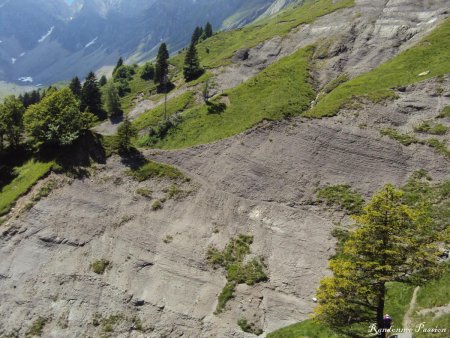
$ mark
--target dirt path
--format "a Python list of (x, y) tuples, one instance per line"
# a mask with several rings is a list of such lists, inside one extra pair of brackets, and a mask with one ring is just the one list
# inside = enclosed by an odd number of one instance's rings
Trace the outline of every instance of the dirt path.
[[(413, 295), (408, 309), (403, 319), (402, 326), (402, 327), (406, 329), (407, 328), (412, 328), (412, 323), (411, 318), (413, 313), (416, 306), (416, 304), (417, 294), (420, 289), (420, 287), (419, 286), (414, 289)], [(404, 333), (400, 333), (396, 336), (399, 338), (413, 338), (412, 333), (406, 332)]]

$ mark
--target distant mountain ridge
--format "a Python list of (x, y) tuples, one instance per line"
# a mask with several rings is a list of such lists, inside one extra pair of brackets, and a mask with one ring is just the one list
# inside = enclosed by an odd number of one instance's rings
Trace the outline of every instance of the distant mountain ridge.
[(75, 75), (82, 76), (91, 70), (114, 64), (119, 56), (123, 56), (133, 62), (139, 62), (154, 56), (157, 47), (161, 41), (167, 41), (170, 51), (175, 51), (185, 46), (195, 26), (204, 24), (208, 21), (212, 22), (215, 29), (239, 27), (267, 13), (274, 13), (295, 0), (76, 0), (71, 6), (64, 0), (0, 0), (0, 81), (37, 85), (46, 84), (68, 79)]

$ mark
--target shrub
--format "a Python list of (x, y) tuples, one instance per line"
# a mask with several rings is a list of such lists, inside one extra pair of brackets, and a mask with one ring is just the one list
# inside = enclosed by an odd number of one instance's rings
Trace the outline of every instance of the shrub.
[(26, 336), (27, 338), (30, 337), (39, 336), (39, 338), (42, 334), (43, 329), (47, 322), (47, 319), (42, 317), (39, 317), (39, 318), (35, 320), (29, 330), (27, 331)]
[(162, 209), (163, 207), (163, 205), (161, 201), (159, 200), (155, 200), (152, 205), (152, 210), (156, 211)]
[(443, 109), (437, 117), (438, 118), (450, 118), (450, 106), (447, 106), (443, 108)]
[(434, 124), (429, 121), (424, 121), (419, 125), (414, 128), (415, 132), (426, 133), (436, 135), (443, 135), (447, 133), (448, 131), (448, 127), (440, 123)]
[(338, 207), (346, 211), (351, 214), (357, 214), (361, 213), (364, 204), (364, 200), (361, 195), (356, 192), (351, 190), (350, 186), (346, 185), (335, 185), (326, 187), (318, 191), (317, 195), (319, 199), (325, 202), (329, 206), (333, 205)]
[(101, 275), (105, 272), (107, 268), (110, 268), (111, 264), (111, 262), (105, 259), (101, 259), (91, 263), (91, 268), (94, 273)]
[(239, 319), (237, 323), (240, 328), (245, 332), (254, 334), (258, 336), (262, 334), (263, 332), (263, 330), (259, 328), (256, 327), (255, 323), (248, 323), (248, 321), (247, 320), (243, 318), (244, 319)]
[(147, 198), (151, 198), (152, 196), (153, 191), (147, 188), (140, 188), (136, 190), (136, 192), (137, 194)]
[(138, 168), (127, 171), (127, 174), (131, 176), (138, 181), (141, 182), (151, 178), (158, 178), (181, 179), (186, 179), (182, 172), (175, 168), (169, 165), (155, 162), (149, 161), (144, 164)]

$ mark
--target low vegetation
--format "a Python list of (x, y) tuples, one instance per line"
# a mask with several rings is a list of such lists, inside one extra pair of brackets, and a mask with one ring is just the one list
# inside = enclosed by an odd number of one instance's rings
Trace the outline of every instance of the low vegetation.
[(162, 201), (158, 200), (156, 200), (152, 203), (152, 207), (151, 205), (153, 211), (155, 211), (159, 210), (163, 208), (163, 204)]
[(310, 82), (309, 67), (309, 61), (313, 51), (312, 48), (304, 48), (268, 67), (253, 78), (241, 85), (227, 91), (214, 101), (209, 101), (209, 105), (219, 105), (223, 100), (229, 103), (219, 112), (212, 114), (208, 112), (208, 105), (198, 105), (187, 110), (181, 115), (182, 122), (168, 132), (166, 136), (158, 141), (155, 146), (161, 148), (181, 148), (211, 142), (231, 136), (247, 130), (263, 120), (278, 120), (283, 118), (300, 114), (308, 109), (311, 101), (315, 98), (315, 92)]
[(151, 189), (145, 188), (139, 188), (136, 190), (136, 194), (147, 198), (151, 198), (152, 196), (153, 191)]
[[(364, 97), (374, 102), (379, 102), (383, 100), (395, 97), (396, 95), (392, 89), (421, 81), (430, 78), (450, 73), (450, 63), (445, 61), (450, 58), (450, 40), (447, 38), (450, 32), (450, 18), (444, 22), (428, 36), (419, 43), (373, 70), (348, 81), (339, 86), (327, 95), (322, 97), (316, 106), (306, 113), (305, 116), (317, 118), (336, 115), (343, 106), (357, 97)], [(425, 73), (425, 75), (420, 76), (418, 75)]]
[(174, 167), (169, 165), (155, 162), (152, 161), (148, 161), (136, 169), (131, 169), (125, 172), (136, 180), (140, 182), (153, 178), (166, 178), (176, 180), (187, 180), (183, 173)]
[(233, 296), (236, 284), (241, 284), (254, 285), (255, 283), (267, 281), (268, 277), (265, 272), (265, 266), (263, 260), (259, 258), (254, 258), (248, 262), (245, 262), (245, 257), (251, 253), (250, 246), (253, 242), (253, 237), (241, 234), (236, 238), (232, 239), (222, 251), (212, 247), (208, 250), (207, 257), (210, 264), (216, 268), (221, 267), (225, 269), (227, 274), (227, 283), (219, 296), (219, 300), (216, 309), (216, 314), (223, 311), (227, 303)]
[(425, 133), (435, 135), (445, 135), (448, 131), (449, 128), (444, 125), (440, 123), (434, 123), (429, 121), (425, 121), (415, 127), (414, 130), (417, 132), (421, 133)]
[(442, 111), (441, 111), (437, 117), (438, 118), (450, 118), (450, 106), (445, 106), (447, 107), (444, 107)]
[(261, 328), (257, 327), (255, 323), (249, 323), (247, 319), (243, 318), (241, 319), (239, 319), (237, 323), (238, 325), (244, 332), (251, 333), (258, 336), (262, 334), (263, 332), (263, 330)]
[(30, 160), (21, 166), (14, 169), (14, 174), (15, 178), (8, 184), (0, 189), (0, 216), (9, 212), (14, 205), (17, 199), (29, 191), (36, 183), (42, 177), (49, 173), (55, 163), (53, 162), (42, 162), (35, 160)]
[(419, 144), (426, 145), (434, 149), (438, 153), (442, 155), (448, 159), (450, 159), (450, 151), (447, 147), (445, 143), (434, 138), (423, 140), (418, 138), (411, 134), (403, 134), (396, 130), (392, 128), (385, 128), (380, 130), (381, 134), (399, 142), (403, 145), (408, 146), (412, 144)]
[(361, 213), (364, 204), (364, 200), (362, 196), (358, 193), (352, 190), (349, 185), (333, 185), (335, 186), (330, 186), (320, 189), (317, 194), (318, 199), (324, 202), (329, 206), (334, 206), (346, 211), (350, 214), (357, 214)]
[(107, 269), (111, 267), (111, 262), (105, 259), (99, 259), (101, 260), (97, 260), (90, 264), (92, 265), (90, 266), (93, 272), (100, 275), (104, 274)]
[(26, 333), (24, 337), (29, 338), (37, 336), (41, 336), (43, 332), (43, 330), (47, 322), (47, 319), (42, 317), (40, 317), (34, 321), (32, 325)]

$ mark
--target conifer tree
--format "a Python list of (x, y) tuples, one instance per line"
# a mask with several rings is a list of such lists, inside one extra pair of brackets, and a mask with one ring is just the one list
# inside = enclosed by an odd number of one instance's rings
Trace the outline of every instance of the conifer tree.
[(204, 28), (197, 26), (194, 31), (192, 35), (191, 42), (191, 44), (195, 44), (194, 45), (198, 43), (203, 34), (203, 29)]
[(345, 243), (341, 254), (331, 260), (329, 266), (334, 276), (322, 279), (318, 292), (319, 305), (315, 310), (316, 318), (334, 328), (347, 329), (356, 323), (366, 323), (365, 329), (376, 323), (376, 330), (379, 337), (385, 337), (383, 317), (385, 304), (386, 284), (390, 282), (400, 282), (418, 285), (438, 276), (440, 271), (437, 259), (439, 251), (436, 243), (439, 238), (437, 231), (433, 231), (433, 225), (427, 208), (423, 206), (410, 207), (403, 202), (403, 192), (396, 189), (391, 185), (386, 185), (381, 191), (376, 194), (364, 209), (364, 214), (354, 217), (359, 226)]
[(102, 75), (102, 76), (99, 81), (99, 86), (102, 87), (107, 84), (107, 79), (105, 75)]
[(116, 116), (121, 114), (123, 113), (121, 107), (120, 99), (119, 96), (118, 91), (115, 84), (111, 81), (105, 85), (105, 105), (110, 117)]
[(81, 95), (82, 88), (81, 83), (78, 77), (74, 77), (71, 81), (69, 87), (76, 98), (80, 99)]
[(124, 63), (123, 59), (121, 56), (118, 60), (116, 65), (113, 71), (113, 75), (115, 73), (117, 69), (121, 67)]
[(155, 68), (155, 82), (161, 84), (165, 84), (165, 81), (167, 81), (168, 71), (168, 65), (169, 53), (167, 49), (167, 45), (163, 42), (160, 46), (157, 57)]
[(120, 126), (119, 125), (117, 137), (118, 135), (118, 142), (119, 152), (126, 153), (130, 151), (131, 147), (131, 140), (134, 136), (138, 135), (135, 128), (132, 124), (127, 115), (126, 114), (123, 122)]
[(185, 80), (187, 81), (191, 81), (197, 78), (203, 73), (203, 69), (201, 68), (195, 44), (191, 43), (186, 53), (184, 65), (184, 72), (183, 70)]
[(97, 80), (95, 74), (91, 71), (87, 76), (82, 88), (81, 95), (81, 102), (80, 107), (81, 111), (87, 110), (95, 115), (100, 118), (104, 117), (103, 116), (102, 105), (101, 94)]
[(213, 36), (213, 30), (212, 26), (210, 22), (206, 22), (208, 23), (205, 25), (204, 31), (204, 35), (205, 39), (209, 38)]

